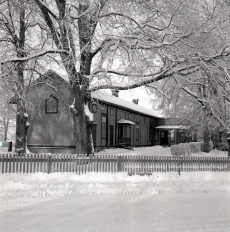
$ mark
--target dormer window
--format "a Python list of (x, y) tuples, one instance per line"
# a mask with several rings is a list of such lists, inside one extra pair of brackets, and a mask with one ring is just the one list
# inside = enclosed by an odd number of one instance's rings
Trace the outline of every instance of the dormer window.
[(57, 114), (58, 112), (58, 99), (55, 97), (51, 95), (48, 99), (45, 100), (45, 113), (48, 114)]

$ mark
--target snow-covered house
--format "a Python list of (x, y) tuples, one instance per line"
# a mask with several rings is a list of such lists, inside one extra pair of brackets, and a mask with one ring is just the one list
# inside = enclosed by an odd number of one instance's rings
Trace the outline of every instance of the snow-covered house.
[[(94, 146), (97, 148), (123, 146), (121, 145), (133, 146), (171, 145), (176, 143), (183, 142), (179, 132), (184, 128), (174, 127), (167, 127), (165, 118), (156, 111), (138, 105), (138, 99), (127, 101), (119, 98), (119, 90), (113, 90), (112, 93), (101, 91), (97, 91), (92, 94), (93, 100), (89, 107), (94, 116), (92, 131)], [(72, 102), (68, 89), (68, 82), (54, 72), (50, 70), (34, 82), (30, 87), (28, 101), (28, 106), (30, 110), (28, 120), (30, 124), (27, 138), (28, 148), (33, 152), (64, 152), (73, 153), (75, 148), (74, 141), (74, 135), (72, 117), (69, 108)]]

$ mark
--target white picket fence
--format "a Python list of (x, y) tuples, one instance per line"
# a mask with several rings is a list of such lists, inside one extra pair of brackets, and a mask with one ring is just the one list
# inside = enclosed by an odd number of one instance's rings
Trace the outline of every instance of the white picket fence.
[(90, 155), (58, 154), (26, 154), (22, 155), (14, 154), (0, 154), (0, 173), (29, 173), (44, 172), (48, 173), (63, 172), (72, 172), (78, 174), (93, 172), (105, 172), (109, 173), (126, 172), (132, 175), (134, 174), (145, 175), (150, 175), (154, 172), (191, 172), (202, 171), (225, 172), (230, 171), (230, 158), (226, 157), (195, 157), (187, 156), (189, 157), (177, 156), (152, 156), (130, 155), (119, 156), (115, 155)]

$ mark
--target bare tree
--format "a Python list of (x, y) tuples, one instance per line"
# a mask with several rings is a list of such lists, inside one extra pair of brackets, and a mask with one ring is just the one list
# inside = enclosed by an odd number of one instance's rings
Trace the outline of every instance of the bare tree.
[(0, 130), (1, 138), (0, 140), (3, 141), (3, 144), (6, 144), (6, 142), (14, 137), (13, 135), (15, 126), (15, 113), (12, 109), (9, 104), (10, 96), (7, 91), (7, 90), (0, 87), (0, 102), (1, 106), (0, 113)]
[[(197, 62), (201, 56), (204, 60), (204, 54), (194, 55), (192, 59), (188, 61), (186, 56), (181, 53), (178, 49), (182, 44), (185, 48), (183, 49), (191, 54), (194, 52), (191, 47), (187, 42), (192, 40), (199, 29), (201, 33), (206, 29), (200, 27), (202, 24), (207, 23), (209, 19), (204, 17), (197, 21), (193, 27), (185, 27), (186, 22), (188, 25), (188, 19), (182, 10), (187, 8), (188, 4), (183, 1), (140, 1), (136, 0), (130, 1), (111, 1), (107, 0), (93, 1), (72, 1), (58, 0), (51, 2), (39, 0), (34, 0), (37, 4), (44, 20), (39, 23), (44, 23), (50, 29), (46, 32), (51, 38), (56, 49), (62, 49), (66, 51), (65, 53), (60, 53), (60, 58), (72, 87), (73, 105), (71, 107), (74, 121), (76, 146), (76, 152), (81, 153), (90, 153), (90, 148), (87, 152), (87, 147), (90, 142), (89, 134), (90, 120), (85, 110), (90, 100), (90, 91), (107, 88), (124, 90), (150, 84), (179, 73), (185, 75), (196, 72), (200, 69), (200, 64)], [(216, 57), (212, 55), (207, 59), (215, 59)], [(192, 5), (191, 1), (188, 2)]]
[[(26, 18), (25, 11), (25, 6), (26, 2), (23, 0), (13, 2), (9, 1), (3, 1), (1, 4), (1, 19), (0, 23), (1, 29), (1, 44), (4, 45), (8, 44), (7, 48), (9, 49), (8, 54), (15, 53), (17, 57), (21, 58), (26, 56), (25, 49)], [(16, 143), (15, 147), (17, 152), (21, 153), (26, 151), (25, 145), (26, 143), (26, 125), (27, 117), (24, 100), (22, 96), (23, 95), (24, 81), (24, 63), (18, 62), (20, 63), (15, 63), (15, 68), (13, 72), (6, 74), (5, 72), (9, 70), (8, 68), (2, 68), (2, 72), (4, 72), (5, 77), (10, 74), (15, 76), (15, 81), (15, 90), (14, 88), (15, 99), (17, 99), (16, 128)], [(4, 52), (7, 53), (7, 51)]]

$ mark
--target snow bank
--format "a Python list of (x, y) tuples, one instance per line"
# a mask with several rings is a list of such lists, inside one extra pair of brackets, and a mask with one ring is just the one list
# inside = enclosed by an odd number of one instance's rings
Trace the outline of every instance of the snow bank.
[[(170, 173), (154, 173), (150, 176), (137, 176), (139, 175), (130, 176), (125, 173), (116, 173), (112, 174), (104, 173), (90, 173), (81, 175), (77, 175), (72, 173), (60, 173), (48, 174), (44, 173), (30, 174), (7, 174), (1, 175), (0, 184), (0, 196), (4, 197), (8, 195), (12, 196), (23, 195), (24, 193), (33, 195), (36, 191), (38, 196), (42, 192), (53, 197), (60, 196), (73, 193), (77, 195), (80, 194), (97, 194), (98, 192), (95, 188), (99, 189), (101, 187), (100, 193), (107, 194), (111, 193), (110, 188), (116, 194), (124, 194), (126, 190), (125, 186), (136, 186), (132, 193), (134, 194), (144, 193), (149, 186), (154, 186), (163, 187), (167, 185), (168, 188), (171, 188), (170, 192), (174, 190), (176, 185), (183, 185), (190, 192), (191, 183), (202, 184), (210, 184), (214, 189), (216, 184), (221, 185), (225, 185), (225, 183), (230, 183), (230, 177), (229, 173), (200, 172), (182, 173), (179, 175), (175, 172)], [(119, 188), (122, 186), (124, 187), (124, 191)], [(200, 190), (203, 186), (199, 186)], [(105, 188), (106, 185), (109, 188)]]
[(91, 173), (80, 175), (69, 173), (58, 173), (48, 174), (44, 173), (26, 174), (6, 174), (0, 175), (0, 198), (1, 210), (16, 208), (37, 203), (43, 201), (47, 201), (55, 198), (72, 196), (73, 197), (78, 196), (105, 195), (109, 196), (116, 195), (152, 195), (156, 194), (183, 193), (198, 193), (203, 192), (207, 193), (220, 192), (230, 192), (230, 177), (229, 173), (200, 172), (190, 173), (182, 173), (179, 175), (175, 172), (169, 173), (154, 173), (150, 176), (130, 176), (125, 173)]

